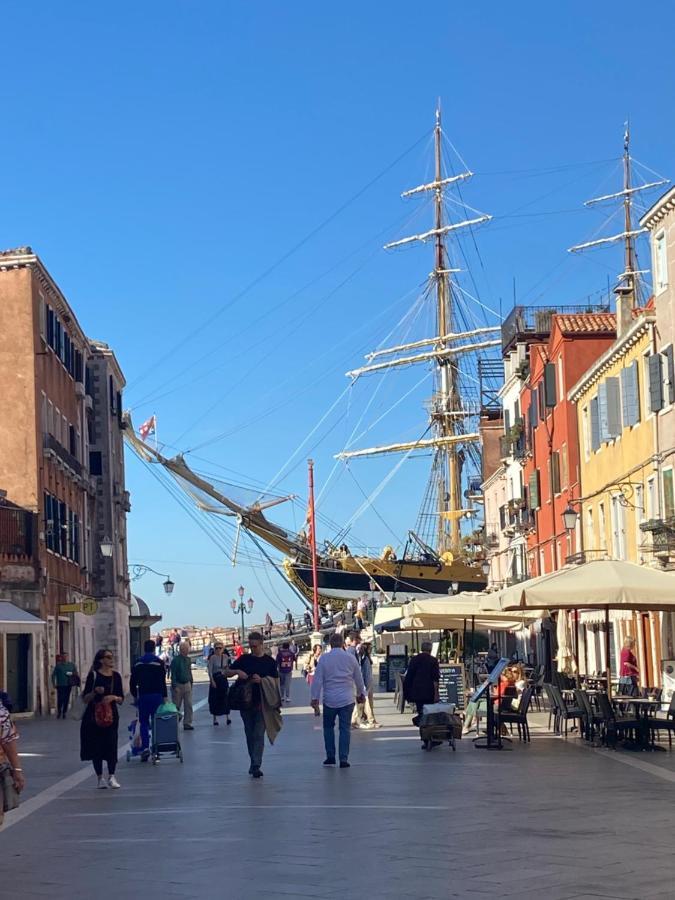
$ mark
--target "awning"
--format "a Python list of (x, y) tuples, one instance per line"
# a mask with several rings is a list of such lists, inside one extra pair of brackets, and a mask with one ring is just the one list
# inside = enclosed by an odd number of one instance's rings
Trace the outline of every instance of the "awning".
[(384, 631), (395, 631), (400, 629), (400, 623), (403, 613), (403, 606), (382, 606), (377, 608), (375, 615), (374, 626), (376, 633), (381, 633)]
[(131, 598), (129, 624), (129, 628), (135, 628), (150, 627), (163, 619), (161, 615), (152, 615), (148, 606), (143, 599), (136, 595), (132, 595)]
[(45, 622), (32, 614), (22, 609), (11, 602), (6, 600), (0, 600), (0, 631), (7, 633), (22, 633), (39, 631), (44, 628)]
[(473, 621), (474, 627), (486, 630), (518, 630), (530, 624), (545, 613), (533, 610), (526, 613), (505, 613), (499, 610), (485, 612), (480, 608), (485, 595), (477, 592), (463, 592), (454, 596), (441, 595), (414, 601), (405, 605), (405, 617), (401, 622), (401, 628), (461, 629)]
[(675, 610), (675, 578), (672, 574), (620, 560), (594, 560), (589, 562), (515, 585), (503, 591), (488, 596), (496, 607), (504, 611), (539, 609), (628, 609), (646, 611)]

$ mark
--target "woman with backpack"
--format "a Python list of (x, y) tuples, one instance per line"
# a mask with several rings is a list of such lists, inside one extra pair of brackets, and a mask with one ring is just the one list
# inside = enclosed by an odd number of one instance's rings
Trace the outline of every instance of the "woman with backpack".
[[(86, 707), (81, 723), (80, 740), (81, 747), (80, 756), (82, 761), (91, 761), (97, 777), (97, 788), (102, 789), (110, 788), (117, 789), (121, 786), (115, 777), (118, 749), (119, 705), (123, 702), (124, 692), (121, 675), (113, 669), (113, 655), (111, 651), (101, 648), (97, 653), (85, 683), (82, 700)], [(107, 780), (103, 778), (103, 761), (107, 764), (108, 776)]]

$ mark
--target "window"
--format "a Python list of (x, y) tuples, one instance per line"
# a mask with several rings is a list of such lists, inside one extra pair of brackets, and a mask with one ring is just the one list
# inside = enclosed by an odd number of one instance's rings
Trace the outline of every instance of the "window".
[(672, 518), (675, 514), (675, 500), (673, 486), (673, 468), (663, 469), (662, 476), (663, 489), (664, 511), (664, 518)]
[(45, 492), (44, 497), (45, 523), (45, 538), (48, 549), (74, 562), (79, 563), (81, 557), (80, 550), (80, 523), (79, 516), (70, 509), (66, 503)]
[(600, 503), (598, 506), (599, 546), (599, 550), (605, 550), (607, 545), (606, 540), (606, 520), (604, 503)]
[(644, 499), (644, 492), (642, 484), (635, 484), (634, 489), (633, 502), (634, 508), (636, 549), (639, 548), (642, 541), (642, 533), (639, 526), (645, 520)]
[(658, 517), (658, 500), (657, 495), (656, 480), (655, 476), (651, 476), (648, 480), (647, 485), (647, 519), (654, 519)]
[(558, 359), (557, 369), (558, 373), (558, 394), (561, 400), (564, 398), (565, 392), (564, 387), (564, 383), (563, 360), (561, 355)]
[(594, 524), (593, 511), (592, 507), (587, 509), (586, 514), (586, 526), (585, 545), (591, 549), (595, 548)]
[(539, 471), (537, 469), (529, 475), (529, 481), (528, 485), (529, 489), (529, 508), (534, 511), (540, 507), (539, 476)]
[(625, 509), (622, 501), (624, 496), (620, 494), (614, 494), (611, 499), (612, 529), (612, 554), (615, 559), (625, 559)]
[(661, 292), (668, 286), (667, 253), (666, 236), (663, 230), (654, 237), (654, 264), (655, 286), (656, 292)]
[(39, 294), (39, 322), (40, 336), (44, 339), (46, 339), (47, 333), (47, 307), (42, 294)]
[(670, 345), (662, 351), (663, 360), (664, 388), (665, 401), (668, 406), (675, 401), (675, 370), (673, 350), (673, 345)]
[(589, 407), (585, 406), (582, 410), (582, 438), (583, 436), (584, 453), (586, 461), (590, 460), (591, 448), (591, 427), (589, 411)]
[(568, 460), (567, 447), (566, 443), (563, 443), (560, 452), (560, 484), (562, 489), (566, 488), (569, 483)]
[(94, 476), (102, 476), (102, 455), (100, 451), (90, 451), (89, 458), (89, 466), (90, 474)]

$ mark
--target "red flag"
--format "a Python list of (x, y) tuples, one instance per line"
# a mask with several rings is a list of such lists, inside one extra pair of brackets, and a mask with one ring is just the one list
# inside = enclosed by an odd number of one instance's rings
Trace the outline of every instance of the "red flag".
[(156, 433), (156, 418), (154, 414), (145, 422), (139, 427), (139, 434), (142, 440), (145, 441), (149, 435)]

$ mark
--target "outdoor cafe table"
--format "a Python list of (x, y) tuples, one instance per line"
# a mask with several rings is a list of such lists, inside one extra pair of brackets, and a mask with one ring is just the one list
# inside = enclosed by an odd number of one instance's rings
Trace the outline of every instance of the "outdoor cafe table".
[(651, 744), (649, 740), (650, 733), (649, 722), (649, 714), (650, 710), (657, 709), (659, 705), (659, 701), (655, 699), (641, 698), (626, 696), (618, 696), (613, 698), (613, 703), (618, 707), (630, 705), (634, 707), (639, 726), (637, 730), (638, 740), (635, 748), (645, 751), (661, 751), (665, 752), (665, 748), (660, 747), (655, 744)]

